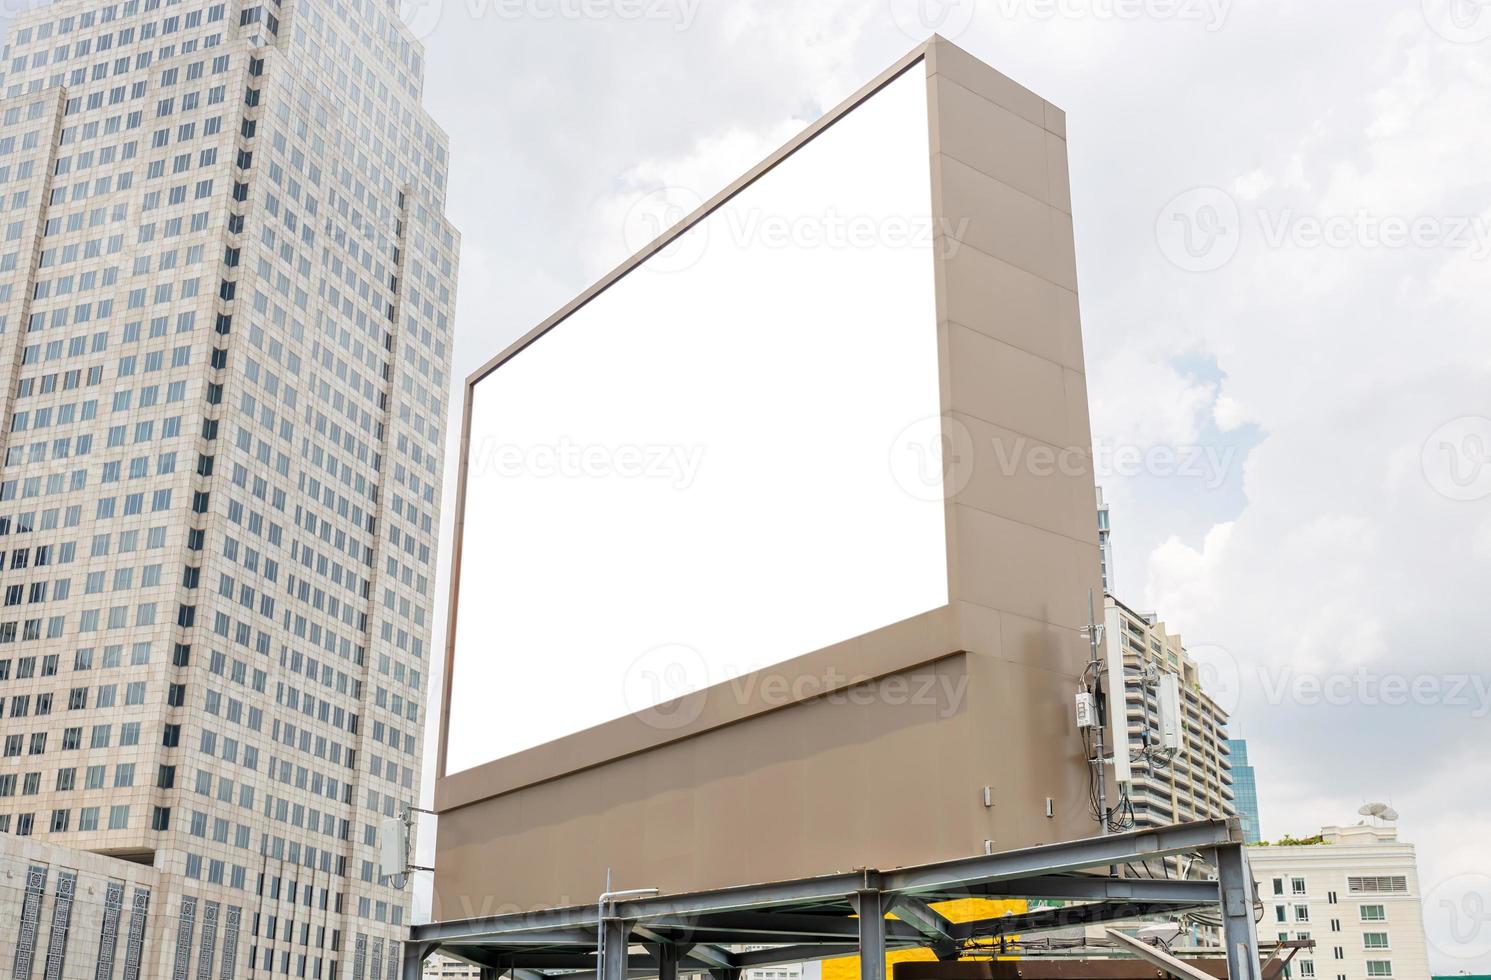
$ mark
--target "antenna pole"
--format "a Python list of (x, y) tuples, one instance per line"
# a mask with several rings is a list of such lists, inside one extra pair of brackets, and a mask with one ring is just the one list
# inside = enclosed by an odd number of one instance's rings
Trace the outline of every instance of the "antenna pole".
[[(1089, 761), (1096, 781), (1100, 824), (1100, 833), (1105, 836), (1109, 833), (1109, 813), (1107, 804), (1106, 781), (1104, 766), (1105, 748), (1104, 723), (1109, 712), (1100, 712), (1095, 727), (1095, 758)], [(1090, 648), (1090, 660), (1088, 670), (1092, 673), (1091, 687), (1095, 690), (1101, 689), (1102, 664), (1094, 594), (1089, 588), (1089, 624), (1087, 630)], [(1100, 699), (1094, 698), (1095, 705)]]

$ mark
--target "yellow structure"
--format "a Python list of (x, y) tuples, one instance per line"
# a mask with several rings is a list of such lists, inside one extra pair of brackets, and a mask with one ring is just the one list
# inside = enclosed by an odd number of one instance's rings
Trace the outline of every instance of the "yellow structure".
[[(1028, 902), (1024, 900), (998, 900), (969, 898), (937, 903), (931, 906), (954, 924), (1028, 912)], [(821, 980), (859, 980), (860, 974), (858, 956), (825, 960), (822, 964)], [(894, 963), (912, 961), (933, 961), (935, 957), (931, 950), (923, 948), (888, 952), (886, 959), (886, 977), (892, 977)]]

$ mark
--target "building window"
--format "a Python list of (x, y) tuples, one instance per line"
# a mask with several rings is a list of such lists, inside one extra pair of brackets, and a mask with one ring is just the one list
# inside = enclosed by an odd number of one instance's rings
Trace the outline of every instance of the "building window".
[(1303, 895), (1307, 894), (1306, 879), (1302, 877), (1293, 877), (1291, 880), (1291, 893), (1294, 895)]
[(1294, 917), (1296, 922), (1310, 922), (1309, 907), (1306, 905), (1298, 904), (1294, 906)]
[(1362, 905), (1360, 908), (1360, 917), (1362, 921), (1371, 922), (1380, 922), (1386, 920), (1385, 910), (1385, 906), (1381, 905)]
[(1363, 945), (1365, 949), (1372, 950), (1385, 950), (1390, 948), (1388, 934), (1385, 932), (1367, 932), (1363, 934)]
[(1407, 888), (1406, 876), (1353, 876), (1348, 878), (1348, 888), (1351, 893), (1407, 893)]
[(1367, 960), (1366, 965), (1367, 969), (1366, 974), (1369, 977), (1393, 977), (1392, 963), (1388, 960)]

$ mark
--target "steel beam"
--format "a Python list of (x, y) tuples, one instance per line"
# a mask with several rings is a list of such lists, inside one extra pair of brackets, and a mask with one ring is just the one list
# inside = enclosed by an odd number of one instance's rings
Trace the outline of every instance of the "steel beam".
[(707, 944), (693, 944), (688, 951), (688, 959), (702, 963), (712, 969), (732, 969), (736, 967), (732, 953)]
[(423, 970), (423, 962), (435, 948), (434, 944), (418, 942), (403, 942), (402, 947), (402, 965), (401, 974), (402, 980), (422, 980)]
[[(885, 872), (858, 872), (618, 902), (612, 910), (617, 917), (637, 921), (655, 918), (681, 918), (728, 911), (787, 907), (838, 902), (869, 885), (888, 893), (974, 895), (979, 886), (1002, 881), (1074, 871), (1241, 842), (1241, 828), (1236, 818), (1198, 822), (1048, 845)], [(411, 929), (412, 940), (441, 942), (466, 936), (492, 939), (505, 934), (546, 929), (596, 928), (596, 910), (592, 905), (566, 908), (416, 925)]]
[(1260, 980), (1261, 974), (1256, 926), (1254, 915), (1255, 886), (1245, 849), (1240, 842), (1216, 847), (1214, 861), (1219, 877), (1224, 946), (1231, 980)]
[[(818, 915), (786, 913), (779, 915), (757, 912), (740, 912), (698, 917), (694, 919), (651, 919), (636, 925), (638, 934), (670, 938), (673, 942), (720, 943), (772, 943), (795, 944), (837, 939), (854, 940), (858, 938), (858, 927), (846, 908), (842, 914)], [(914, 941), (921, 939), (921, 933), (912, 922), (887, 922), (887, 936)]]
[(954, 928), (956, 938), (963, 941), (980, 938), (1040, 933), (1082, 925), (1128, 919), (1156, 913), (1162, 914), (1194, 908), (1205, 903), (1187, 904), (1173, 904), (1118, 902), (1098, 902), (1054, 908), (1043, 908), (1020, 914), (956, 924)]
[[(892, 913), (905, 923), (917, 930), (939, 960), (957, 959), (959, 945), (953, 934), (954, 924), (921, 899), (907, 895), (895, 896), (891, 906)], [(896, 923), (886, 923), (890, 927)]]
[[(541, 929), (525, 932), (519, 932), (503, 935), (500, 940), (502, 945), (551, 947), (560, 946), (570, 946), (589, 949), (594, 949), (596, 939), (594, 929)], [(499, 941), (490, 936), (460, 936), (441, 941), (441, 945), (454, 948), (466, 945), (491, 945)]]
[(860, 974), (861, 980), (885, 980), (886, 954), (886, 896), (879, 890), (868, 889), (858, 891), (854, 896), (854, 904), (858, 918)]
[(657, 963), (658, 980), (677, 980), (680, 948), (671, 943), (664, 942), (656, 944), (651, 948)]
[(1239, 842), (1242, 835), (1237, 817), (1224, 820), (1210, 820), (1026, 848), (995, 854), (879, 873), (883, 890), (896, 893), (955, 892), (971, 885), (1113, 865), (1145, 857), (1159, 857)]
[(1134, 954), (1159, 969), (1162, 973), (1186, 980), (1216, 980), (1211, 975), (1158, 948), (1142, 942), (1116, 929), (1109, 928), (1105, 931), (1109, 937)]
[(598, 980), (626, 980), (628, 973), (628, 965), (631, 924), (622, 918), (607, 917), (602, 923), (604, 947), (601, 951), (600, 960), (597, 970)]
[(1051, 875), (1008, 880), (992, 884), (981, 890), (987, 896), (1097, 901), (1118, 901), (1214, 904), (1220, 899), (1216, 881), (1133, 878), (1114, 878), (1085, 875)]
[[(854, 956), (857, 950), (857, 941), (851, 945), (829, 944), (812, 944), (781, 946), (743, 952), (735, 954), (736, 964), (743, 969), (810, 962)], [(887, 948), (907, 948), (911, 945), (921, 944), (887, 943)]]

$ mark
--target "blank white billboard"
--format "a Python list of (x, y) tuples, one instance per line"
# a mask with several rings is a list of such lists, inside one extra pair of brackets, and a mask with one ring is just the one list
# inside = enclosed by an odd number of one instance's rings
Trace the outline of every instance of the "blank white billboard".
[(474, 383), (445, 770), (452, 774), (637, 711), (664, 728), (689, 719), (645, 709), (947, 604), (947, 557), (940, 469), (935, 459), (912, 485), (892, 468), (892, 449), (910, 426), (921, 432), (940, 411), (926, 80), (915, 66), (749, 185), (660, 253), (641, 264)]

